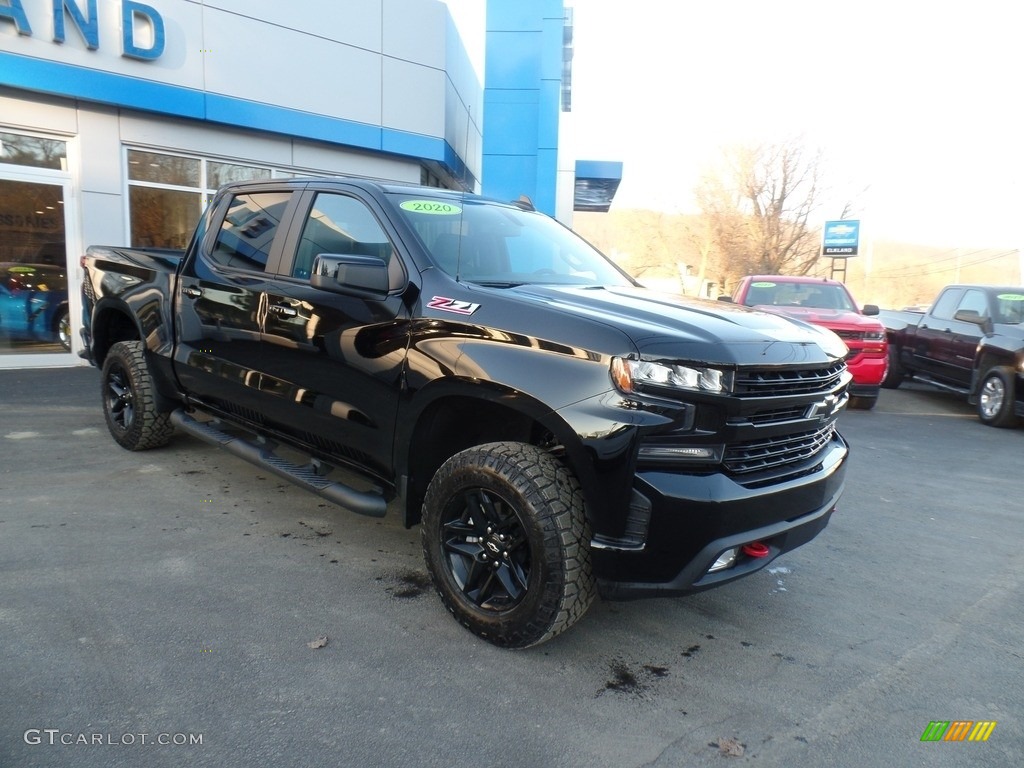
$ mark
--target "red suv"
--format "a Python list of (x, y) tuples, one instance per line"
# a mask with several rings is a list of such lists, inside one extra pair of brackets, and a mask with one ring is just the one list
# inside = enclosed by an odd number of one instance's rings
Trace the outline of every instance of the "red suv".
[(839, 281), (821, 278), (773, 275), (755, 275), (742, 278), (732, 298), (733, 302), (784, 315), (832, 330), (844, 341), (849, 350), (846, 362), (854, 380), (850, 387), (851, 407), (873, 408), (877, 401), (880, 384), (885, 378), (888, 366), (888, 347), (885, 328), (877, 318), (880, 309), (874, 305), (866, 305), (860, 309), (845, 285)]

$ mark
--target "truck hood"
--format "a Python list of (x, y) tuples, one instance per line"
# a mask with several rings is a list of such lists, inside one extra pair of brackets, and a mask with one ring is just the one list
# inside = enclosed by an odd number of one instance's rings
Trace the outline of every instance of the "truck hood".
[(884, 330), (883, 324), (877, 318), (864, 316), (851, 311), (819, 308), (803, 307), (758, 306), (755, 308), (834, 330), (853, 331), (861, 331)]
[(510, 290), (525, 299), (617, 328), (628, 336), (642, 356), (653, 358), (700, 361), (735, 365), (829, 364), (846, 356), (846, 346), (832, 333), (779, 315), (727, 303), (659, 293), (644, 288), (622, 287), (570, 287), (539, 285), (524, 285)]

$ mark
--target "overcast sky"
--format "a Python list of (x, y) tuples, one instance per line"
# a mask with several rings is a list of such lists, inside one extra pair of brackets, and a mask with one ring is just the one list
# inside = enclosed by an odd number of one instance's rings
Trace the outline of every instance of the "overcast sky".
[[(572, 130), (577, 158), (623, 160), (625, 174), (614, 206), (688, 210), (699, 169), (726, 143), (801, 135), (827, 152), (832, 185), (858, 199), (865, 234), (947, 246), (1020, 247), (1024, 181), (1022, 50), (1024, 11), (1016, 0), (844, 2), (821, 0), (576, 0)], [(839, 209), (823, 212), (823, 219), (838, 216)]]
[[(623, 161), (624, 175), (614, 206), (692, 211), (692, 192), (701, 169), (728, 143), (804, 137), (808, 145), (825, 150), (831, 184), (840, 196), (835, 205), (821, 212), (823, 220), (839, 216), (842, 202), (852, 198), (859, 207), (863, 236), (951, 247), (1021, 248), (1024, 199), (1024, 51), (1024, 7), (1019, 0), (697, 0), (566, 0), (574, 9), (573, 113), (568, 117), (572, 145), (562, 147), (580, 159)], [(471, 29), (484, 29), (484, 0), (448, 0), (473, 55), (482, 59), (482, 41), (473, 39)]]

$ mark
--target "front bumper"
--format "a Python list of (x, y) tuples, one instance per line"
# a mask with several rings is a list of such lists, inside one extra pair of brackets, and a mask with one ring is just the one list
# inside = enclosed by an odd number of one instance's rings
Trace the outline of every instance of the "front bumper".
[(847, 360), (847, 367), (853, 378), (850, 389), (851, 395), (864, 394), (869, 390), (877, 393), (879, 386), (886, 376), (888, 369), (888, 352), (878, 353), (867, 353), (857, 350), (853, 350)]
[[(758, 571), (780, 555), (813, 539), (826, 525), (843, 490), (848, 446), (837, 433), (829, 445), (814, 458), (815, 464), (798, 477), (765, 487), (746, 487), (724, 474), (688, 475), (657, 471), (638, 471), (634, 485), (636, 491), (650, 502), (651, 517), (643, 548), (619, 549), (596, 546), (592, 554), (601, 595), (611, 600), (688, 594), (713, 587)], [(766, 546), (767, 554), (758, 558), (740, 553), (735, 563), (721, 570), (708, 572), (724, 552), (756, 541)]]

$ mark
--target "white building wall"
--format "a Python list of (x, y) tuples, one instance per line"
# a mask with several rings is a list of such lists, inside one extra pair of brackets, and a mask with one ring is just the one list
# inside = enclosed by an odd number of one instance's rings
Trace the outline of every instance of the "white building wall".
[[(95, 47), (65, 13), (65, 41), (55, 43), (53, 0), (0, 0), (0, 130), (46, 136), (67, 141), (70, 184), (65, 218), (75, 351), (78, 347), (80, 271), (76, 257), (90, 244), (127, 245), (129, 232), (127, 149), (139, 149), (265, 167), (296, 174), (340, 174), (419, 183), (422, 167), (448, 167), (463, 182), (480, 177), (482, 86), (445, 5), (437, 0), (303, 0), (294, 4), (271, 0), (146, 0), (164, 26), (164, 52), (149, 61), (123, 56), (121, 0), (97, 0)], [(153, 46), (150, 25), (141, 19), (132, 28), (132, 43), (142, 47)], [(18, 169), (0, 165), (0, 178), (18, 179)], [(91, 0), (68, 0), (86, 12)], [(28, 25), (15, 24), (11, 17), (23, 12)], [(0, 366), (13, 362), (0, 356)]]

